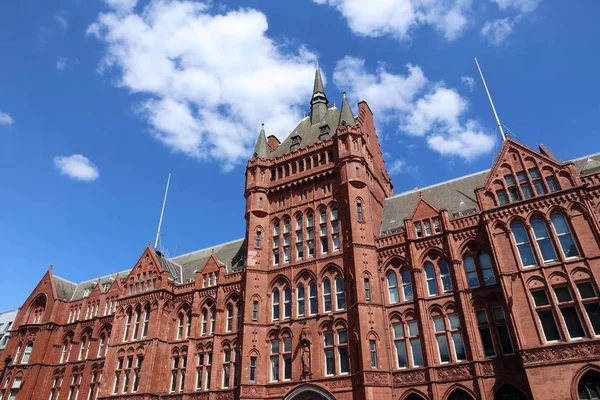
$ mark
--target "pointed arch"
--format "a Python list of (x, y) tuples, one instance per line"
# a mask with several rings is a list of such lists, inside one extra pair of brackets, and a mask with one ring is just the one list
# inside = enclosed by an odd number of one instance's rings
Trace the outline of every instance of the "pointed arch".
[(585, 400), (592, 398), (589, 394), (600, 394), (600, 367), (592, 364), (587, 364), (578, 371), (574, 376), (571, 385), (571, 398), (574, 399)]
[(527, 396), (523, 392), (523, 391), (514, 385), (506, 383), (498, 386), (494, 393), (493, 400), (529, 400)]
[(282, 400), (298, 400), (306, 398), (307, 396), (316, 400), (335, 400), (335, 397), (326, 389), (322, 387), (315, 384), (303, 384), (291, 390)]
[(477, 398), (473, 392), (469, 389), (463, 385), (459, 384), (455, 384), (448, 389), (445, 394), (442, 398), (446, 400), (474, 400)]
[(426, 395), (420, 391), (412, 388), (410, 388), (401, 398), (400, 396), (400, 400), (426, 400), (428, 399)]

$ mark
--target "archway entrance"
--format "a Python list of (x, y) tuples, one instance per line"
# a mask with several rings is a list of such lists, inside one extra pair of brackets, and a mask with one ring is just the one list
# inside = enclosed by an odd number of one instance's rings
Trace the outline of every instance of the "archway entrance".
[(285, 396), (284, 400), (335, 400), (334, 396), (324, 389), (318, 386), (310, 384), (306, 384), (298, 387), (293, 390)]
[(496, 393), (494, 397), (495, 400), (527, 400), (527, 398), (520, 390), (513, 386), (508, 384), (501, 387)]
[(449, 396), (448, 400), (473, 400), (472, 396), (471, 396), (465, 391), (461, 389), (456, 389), (458, 390), (453, 391), (451, 395)]
[(600, 373), (596, 371), (589, 371), (582, 376), (579, 382), (578, 387), (578, 398), (581, 400), (587, 400), (600, 399)]

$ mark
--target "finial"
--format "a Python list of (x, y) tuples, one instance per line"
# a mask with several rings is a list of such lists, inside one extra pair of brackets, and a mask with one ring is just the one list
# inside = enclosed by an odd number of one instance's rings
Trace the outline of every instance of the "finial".
[(264, 129), (265, 124), (264, 123), (263, 121), (261, 124), (262, 129)]
[(214, 255), (214, 248), (211, 248), (211, 255)]
[(344, 89), (342, 93), (343, 95), (343, 99), (346, 99), (346, 90)]
[(51, 272), (53, 269), (53, 264), (50, 264), (49, 269)]

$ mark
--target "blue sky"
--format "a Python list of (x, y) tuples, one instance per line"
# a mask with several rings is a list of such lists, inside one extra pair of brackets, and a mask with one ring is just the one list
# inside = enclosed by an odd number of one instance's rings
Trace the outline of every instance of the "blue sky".
[(543, 142), (562, 160), (600, 151), (600, 117), (600, 57), (597, 50), (599, 2), (553, 2), (546, 0), (390, 0), (366, 3), (358, 0), (249, 1), (203, 2), (151, 0), (61, 1), (25, 1), (0, 3), (0, 177), (3, 188), (0, 200), (0, 251), (3, 255), (0, 310), (14, 309), (22, 303), (51, 263), (56, 274), (76, 282), (131, 268), (148, 242), (154, 239), (167, 173), (173, 174), (163, 228), (162, 244), (172, 256), (242, 237), (245, 231), (243, 190), (245, 165), (262, 121), (268, 133), (283, 139), (308, 109), (315, 62), (318, 58), (326, 81), (328, 99), (340, 105), (343, 89), (354, 104), (365, 99), (374, 111), (383, 150), (398, 193), (490, 167), (501, 140), (472, 58), (478, 56), (503, 123), (526, 145)]

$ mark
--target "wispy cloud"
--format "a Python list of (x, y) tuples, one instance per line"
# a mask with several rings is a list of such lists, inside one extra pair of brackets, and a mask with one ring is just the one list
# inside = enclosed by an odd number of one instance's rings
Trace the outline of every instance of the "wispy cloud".
[(149, 124), (153, 136), (168, 147), (197, 159), (218, 161), (226, 171), (250, 156), (263, 120), (268, 133), (281, 137), (288, 134), (302, 116), (311, 92), (315, 55), (302, 46), (295, 48), (284, 46), (267, 36), (268, 25), (266, 16), (257, 10), (245, 8), (220, 14), (207, 4), (193, 1), (152, 0), (142, 6), (133, 1), (108, 0), (111, 11), (98, 15), (97, 21), (88, 28), (88, 33), (104, 43), (106, 52), (100, 70), (112, 69), (118, 73), (118, 86), (146, 97), (139, 106), (140, 114)]
[(490, 45), (498, 47), (505, 43), (508, 38), (512, 33), (514, 28), (515, 20), (508, 17), (507, 18), (499, 19), (492, 21), (487, 21), (482, 28), (481, 34), (487, 41)]
[(69, 22), (65, 15), (60, 14), (56, 14), (55, 16), (55, 20), (59, 26), (63, 31), (66, 31), (69, 27)]
[[(443, 82), (435, 82), (429, 81), (420, 66), (408, 65), (406, 74), (393, 74), (381, 66), (371, 73), (365, 66), (364, 60), (348, 56), (337, 63), (334, 72), (334, 81), (338, 87), (347, 87), (348, 95), (353, 101), (366, 100), (382, 122), (396, 125), (400, 132), (425, 139), (429, 148), (443, 155), (453, 155), (469, 160), (490, 152), (494, 148), (495, 139), (472, 119), (468, 118), (468, 102), (456, 89), (446, 87)], [(402, 164), (398, 163), (390, 167), (402, 168)]]
[(473, 91), (475, 82), (473, 78), (469, 76), (462, 76), (460, 79), (461, 81), (469, 91)]
[(99, 172), (96, 166), (86, 157), (80, 154), (75, 154), (68, 156), (58, 156), (53, 158), (54, 165), (59, 170), (61, 175), (65, 175), (73, 179), (83, 181), (90, 182), (96, 180), (99, 176)]
[(61, 58), (58, 58), (55, 65), (57, 70), (62, 71), (66, 70), (68, 58), (64, 57), (59, 57)]
[(14, 121), (12, 117), (7, 113), (3, 112), (0, 111), (0, 126), (4, 125), (5, 126), (11, 127)]

